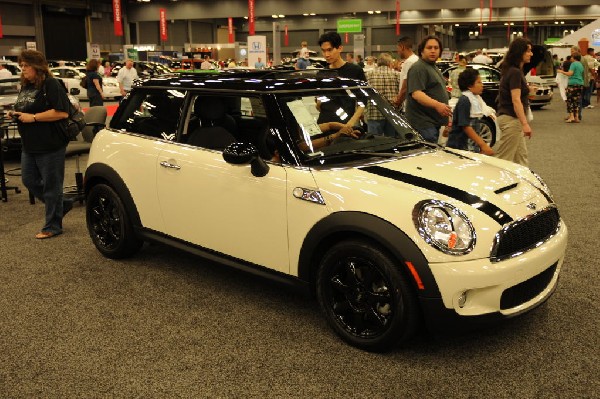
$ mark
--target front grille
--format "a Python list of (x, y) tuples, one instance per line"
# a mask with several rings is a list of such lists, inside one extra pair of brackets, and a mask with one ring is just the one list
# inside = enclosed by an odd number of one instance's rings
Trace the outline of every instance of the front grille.
[(553, 206), (541, 211), (526, 218), (515, 221), (506, 227), (497, 234), (494, 247), (492, 251), (492, 260), (497, 261), (520, 254), (528, 250), (535, 248), (544, 242), (558, 231), (560, 221), (560, 217), (557, 208)]
[(558, 262), (539, 274), (519, 284), (507, 289), (502, 293), (500, 306), (502, 310), (510, 309), (520, 305), (532, 299), (543, 291), (551, 281), (557, 266)]

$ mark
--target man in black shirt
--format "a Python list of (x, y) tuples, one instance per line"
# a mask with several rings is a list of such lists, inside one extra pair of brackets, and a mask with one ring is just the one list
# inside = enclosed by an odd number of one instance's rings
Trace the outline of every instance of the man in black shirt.
[[(327, 32), (320, 36), (318, 43), (328, 64), (328, 69), (332, 72), (336, 72), (339, 77), (366, 81), (366, 77), (362, 68), (355, 64), (349, 63), (343, 60), (341, 56), (343, 49), (340, 35), (336, 32)], [(331, 99), (331, 101), (320, 103), (318, 105), (320, 113), (317, 123), (334, 122), (340, 122), (347, 126), (344, 129), (351, 133), (353, 126), (357, 126), (365, 106), (356, 106), (355, 102), (349, 103), (347, 100), (341, 103), (335, 99)], [(353, 115), (349, 120), (342, 120), (339, 115)], [(340, 107), (346, 112), (343, 113), (337, 112)]]

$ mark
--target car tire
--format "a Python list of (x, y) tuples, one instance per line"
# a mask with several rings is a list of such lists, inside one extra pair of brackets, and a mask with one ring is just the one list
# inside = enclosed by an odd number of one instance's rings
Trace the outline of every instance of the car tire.
[[(491, 147), (495, 145), (496, 139), (496, 128), (494, 124), (493, 120), (486, 118), (482, 118), (479, 131), (477, 132), (482, 139)], [(467, 144), (469, 151), (476, 152), (480, 152), (480, 150), (476, 143), (469, 138)]]
[(134, 231), (133, 226), (128, 216), (123, 203), (118, 195), (113, 188), (105, 184), (97, 184), (91, 188), (86, 200), (86, 218), (88, 231), (93, 242), (96, 247), (106, 258), (119, 259), (131, 256), (141, 248), (143, 241), (137, 237)]
[(414, 334), (419, 320), (419, 313), (416, 296), (413, 289), (399, 269), (399, 264), (384, 251), (372, 243), (360, 240), (348, 240), (333, 245), (322, 258), (317, 274), (317, 298), (327, 320), (337, 334), (348, 343), (364, 350), (378, 352), (386, 351), (407, 340)]

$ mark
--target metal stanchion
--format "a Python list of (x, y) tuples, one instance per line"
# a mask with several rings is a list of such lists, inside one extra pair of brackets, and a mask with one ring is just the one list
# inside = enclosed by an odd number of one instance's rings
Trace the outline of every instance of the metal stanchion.
[[(8, 201), (7, 191), (14, 190), (16, 194), (21, 192), (18, 186), (8, 186), (7, 181), (5, 176), (4, 161), (4, 157), (5, 147), (3, 144), (3, 140), (5, 136), (7, 140), (8, 138), (9, 124), (3, 123), (0, 127), (0, 195), (3, 203)], [(4, 120), (4, 111), (0, 116), (2, 123)]]

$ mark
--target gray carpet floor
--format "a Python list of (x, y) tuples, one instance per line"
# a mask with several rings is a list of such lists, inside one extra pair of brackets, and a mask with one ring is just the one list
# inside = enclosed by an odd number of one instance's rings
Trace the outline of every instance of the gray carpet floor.
[[(146, 246), (135, 258), (119, 262), (103, 258), (94, 248), (86, 231), (84, 208), (77, 205), (65, 219), (65, 234), (52, 240), (34, 240), (43, 220), (43, 205), (29, 205), (26, 193), (9, 193), (9, 202), (0, 204), (0, 398), (125, 397), (195, 397), (324, 398), (337, 397), (372, 398), (600, 398), (599, 268), (600, 206), (600, 107), (584, 111), (583, 124), (564, 124), (565, 106), (557, 97), (551, 105), (534, 113), (534, 136), (529, 143), (531, 167), (547, 180), (570, 231), (568, 251), (557, 291), (547, 303), (528, 314), (495, 327), (454, 335), (441, 334), (420, 336), (408, 346), (383, 355), (364, 352), (346, 345), (330, 331), (315, 301), (272, 282), (209, 263), (191, 255), (159, 245)], [(67, 178), (72, 181), (73, 160), (69, 160)], [(18, 177), (10, 177), (10, 183), (21, 185)], [(18, 165), (8, 161), (7, 170)]]

